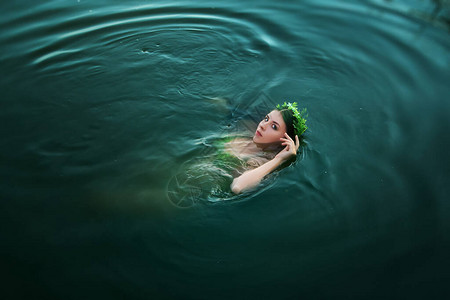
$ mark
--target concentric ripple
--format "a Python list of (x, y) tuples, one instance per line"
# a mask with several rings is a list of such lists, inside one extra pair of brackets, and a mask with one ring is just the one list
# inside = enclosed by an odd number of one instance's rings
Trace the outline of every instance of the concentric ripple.
[[(348, 292), (377, 299), (426, 297), (447, 287), (448, 269), (442, 262), (448, 260), (450, 149), (450, 71), (449, 7), (447, 0), (408, 0), (199, 1), (34, 0), (2, 1), (0, 22), (1, 160), (2, 222), (3, 252), (8, 273), (4, 286), (20, 298), (104, 298), (108, 293), (126, 298), (178, 299), (217, 298), (280, 299), (302, 297), (306, 299), (348, 298)], [(240, 122), (254, 126), (277, 102), (296, 101), (308, 110), (308, 127), (297, 162), (268, 176), (258, 191), (235, 197), (228, 188), (234, 174), (218, 161), (212, 142), (233, 134), (241, 136)]]
[[(123, 9), (117, 8), (99, 8), (68, 17), (64, 9), (53, 11), (51, 17), (55, 18), (53, 22), (46, 22), (45, 16), (47, 12), (38, 10), (31, 15), (19, 16), (3, 25), (11, 28), (2, 40), (15, 50), (6, 54), (6, 58), (26, 56), (29, 63), (38, 69), (49, 72), (72, 72), (75, 67), (99, 64), (104, 59), (124, 60), (128, 63), (136, 62), (136, 55), (144, 53), (154, 55), (158, 60), (173, 59), (172, 63), (182, 63), (195, 56), (200, 57), (198, 51), (208, 60), (214, 58), (218, 61), (225, 59), (229, 64), (231, 60), (244, 61), (256, 56), (265, 56), (271, 49), (276, 51), (278, 56), (286, 53), (285, 49), (289, 49), (286, 39), (280, 39), (276, 32), (284, 32), (280, 26), (266, 18), (248, 13), (239, 13), (225, 9), (159, 6), (150, 5)], [(21, 51), (16, 51), (15, 43), (27, 43), (31, 37), (34, 43)], [(151, 59), (150, 64), (159, 63)], [(224, 68), (226, 64), (222, 64), (219, 68)], [(138, 63), (142, 64), (142, 56)]]

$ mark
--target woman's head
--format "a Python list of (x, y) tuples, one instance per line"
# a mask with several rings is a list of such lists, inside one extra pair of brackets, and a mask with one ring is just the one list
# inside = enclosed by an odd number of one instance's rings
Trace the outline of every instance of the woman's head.
[(300, 137), (308, 128), (306, 125), (307, 112), (306, 107), (300, 111), (298, 110), (296, 101), (292, 103), (288, 102), (285, 102), (281, 105), (276, 105), (276, 109), (282, 113), (284, 121), (287, 125), (287, 133), (293, 140), (296, 135)]
[(301, 136), (307, 128), (306, 123), (306, 109), (303, 109), (300, 113), (297, 109), (297, 103), (288, 103), (284, 102), (283, 105), (277, 105), (276, 109), (272, 111), (260, 122), (253, 138), (253, 142), (261, 144), (268, 144), (281, 143), (280, 138), (283, 137), (285, 132), (294, 140), (296, 135)]
[(274, 144), (281, 143), (280, 138), (284, 136), (287, 128), (282, 113), (278, 110), (273, 110), (264, 117), (258, 125), (253, 138), (253, 141), (258, 144)]

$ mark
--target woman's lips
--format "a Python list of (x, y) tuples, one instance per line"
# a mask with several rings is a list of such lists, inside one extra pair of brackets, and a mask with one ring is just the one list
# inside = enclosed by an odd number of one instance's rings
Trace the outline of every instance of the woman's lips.
[(262, 135), (257, 129), (256, 134), (261, 137), (262, 137)]

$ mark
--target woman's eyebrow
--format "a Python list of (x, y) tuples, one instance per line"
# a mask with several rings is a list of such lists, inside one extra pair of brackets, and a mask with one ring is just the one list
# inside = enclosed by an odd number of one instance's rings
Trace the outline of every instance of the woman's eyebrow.
[(269, 119), (272, 119), (272, 122), (279, 126), (280, 126), (278, 122), (274, 121), (273, 118), (270, 117), (270, 114), (266, 115), (271, 118)]

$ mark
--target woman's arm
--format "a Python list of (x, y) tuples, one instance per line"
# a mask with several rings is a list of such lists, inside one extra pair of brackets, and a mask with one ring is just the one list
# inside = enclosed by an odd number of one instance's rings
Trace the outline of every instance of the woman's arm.
[(231, 189), (233, 193), (238, 194), (247, 189), (254, 187), (259, 184), (259, 183), (265, 176), (273, 171), (283, 163), (283, 159), (276, 157), (271, 160), (260, 166), (255, 169), (247, 171), (238, 177), (234, 178), (234, 179), (231, 185)]
[(273, 159), (260, 166), (255, 169), (247, 171), (238, 177), (234, 178), (234, 179), (231, 185), (231, 189), (233, 193), (238, 194), (247, 189), (254, 187), (259, 184), (262, 179), (277, 168), (283, 163), (288, 160), (297, 153), (299, 146), (299, 141), (298, 136), (295, 136), (295, 143), (285, 132), (285, 138), (280, 138), (282, 145), (286, 146), (283, 150), (278, 153)]

